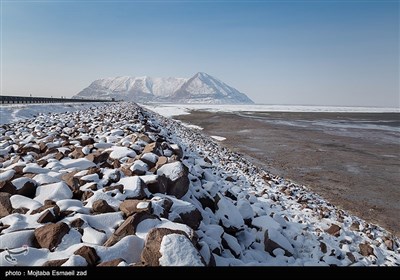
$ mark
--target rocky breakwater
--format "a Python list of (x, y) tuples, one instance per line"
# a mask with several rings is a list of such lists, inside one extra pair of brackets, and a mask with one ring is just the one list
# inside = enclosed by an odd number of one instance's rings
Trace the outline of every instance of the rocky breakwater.
[[(400, 265), (399, 240), (383, 229), (339, 210), (305, 188), (269, 174), (253, 165), (240, 156), (222, 147), (211, 139), (174, 121), (145, 110), (133, 103), (122, 103), (72, 113), (42, 115), (26, 121), (4, 125), (0, 128), (0, 263), (4, 266), (14, 265), (29, 266), (127, 266), (131, 265), (160, 266), (289, 265)], [(22, 249), (25, 253), (12, 255)]]

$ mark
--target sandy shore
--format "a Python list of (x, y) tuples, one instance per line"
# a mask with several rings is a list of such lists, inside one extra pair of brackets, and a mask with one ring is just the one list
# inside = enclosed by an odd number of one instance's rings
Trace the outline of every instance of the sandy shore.
[[(400, 223), (398, 217), (400, 210), (400, 147), (398, 130), (391, 131), (389, 126), (398, 127), (398, 114), (389, 114), (301, 113), (242, 113), (212, 113), (200, 111), (192, 111), (190, 115), (177, 116), (176, 119), (203, 127), (206, 134), (227, 137), (222, 143), (237, 152), (244, 154), (254, 162), (268, 171), (307, 186), (312, 190), (325, 198), (332, 203), (368, 221), (382, 226), (396, 235), (400, 236)], [(389, 130), (381, 129), (378, 123), (383, 120)], [(370, 125), (373, 129), (363, 129), (354, 124)], [(332, 126), (324, 126), (324, 122)]]

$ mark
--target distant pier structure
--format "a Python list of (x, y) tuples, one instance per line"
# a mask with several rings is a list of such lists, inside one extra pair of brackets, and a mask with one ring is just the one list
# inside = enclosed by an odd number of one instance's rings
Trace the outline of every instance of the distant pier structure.
[(110, 99), (86, 99), (68, 98), (64, 98), (42, 97), (36, 97), (28, 96), (30, 97), (22, 96), (8, 96), (0, 95), (0, 104), (22, 104), (43, 103), (81, 103), (86, 102), (84, 103), (91, 102), (116, 102), (114, 98)]

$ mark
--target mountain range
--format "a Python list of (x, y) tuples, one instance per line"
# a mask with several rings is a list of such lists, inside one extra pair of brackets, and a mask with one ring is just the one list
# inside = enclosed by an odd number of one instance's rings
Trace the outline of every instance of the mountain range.
[(139, 77), (132, 77), (128, 76), (98, 79), (93, 82), (87, 87), (74, 96), (75, 98), (110, 99), (139, 102), (157, 102), (180, 103), (196, 103), (219, 104), (250, 104), (254, 103), (249, 97), (218, 79), (204, 72), (200, 72), (189, 78), (176, 78), (172, 77), (164, 78), (157, 78), (145, 76)]

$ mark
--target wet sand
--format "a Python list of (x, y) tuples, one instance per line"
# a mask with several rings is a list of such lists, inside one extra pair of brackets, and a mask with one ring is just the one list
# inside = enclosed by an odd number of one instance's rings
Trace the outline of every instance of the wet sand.
[(175, 119), (203, 127), (204, 134), (226, 137), (222, 144), (237, 152), (244, 154), (254, 163), (272, 173), (306, 186), (335, 205), (372, 223), (380, 225), (394, 234), (400, 236), (400, 120), (400, 114), (330, 113), (291, 113), (268, 112), (213, 113), (201, 111), (192, 111), (190, 115), (175, 116)]

